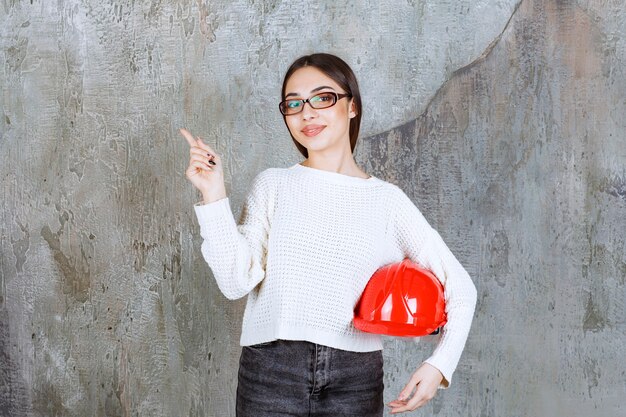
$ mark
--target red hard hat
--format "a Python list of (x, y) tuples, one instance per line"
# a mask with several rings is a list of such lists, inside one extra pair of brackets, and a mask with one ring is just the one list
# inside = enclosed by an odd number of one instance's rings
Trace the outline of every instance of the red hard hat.
[(444, 292), (443, 286), (433, 273), (412, 262), (408, 257), (401, 262), (386, 265), (380, 268), (372, 275), (355, 308), (354, 327), (366, 332), (396, 336), (416, 337), (431, 334), (446, 323)]

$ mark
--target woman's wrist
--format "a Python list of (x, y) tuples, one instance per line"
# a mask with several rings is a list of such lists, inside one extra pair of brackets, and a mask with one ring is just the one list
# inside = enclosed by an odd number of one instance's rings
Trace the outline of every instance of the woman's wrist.
[(225, 190), (224, 192), (214, 193), (202, 193), (203, 200), (203, 204), (209, 204), (227, 197)]

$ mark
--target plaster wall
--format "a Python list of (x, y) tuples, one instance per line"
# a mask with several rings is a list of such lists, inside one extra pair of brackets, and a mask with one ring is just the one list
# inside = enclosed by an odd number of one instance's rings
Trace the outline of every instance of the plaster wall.
[[(624, 1), (381, 1), (377, 2), (225, 1), (3, 1), (0, 5), (0, 196), (0, 414), (14, 416), (233, 416), (241, 316), (245, 300), (230, 302), (221, 295), (198, 249), (201, 242), (191, 205), (199, 198), (183, 175), (188, 156), (187, 146), (176, 130), (183, 125), (202, 136), (223, 155), (233, 212), (237, 216), (251, 179), (265, 167), (290, 165), (300, 160), (276, 108), (283, 73), (292, 60), (305, 53), (324, 50), (342, 56), (357, 72), (365, 104), (361, 140), (355, 157), (365, 170), (404, 188), (475, 280), (480, 295), (473, 328), (453, 384), (415, 415), (468, 416), (625, 416), (626, 375), (622, 363), (625, 339), (626, 121), (626, 18)], [(386, 402), (393, 398), (437, 341), (385, 340)]]

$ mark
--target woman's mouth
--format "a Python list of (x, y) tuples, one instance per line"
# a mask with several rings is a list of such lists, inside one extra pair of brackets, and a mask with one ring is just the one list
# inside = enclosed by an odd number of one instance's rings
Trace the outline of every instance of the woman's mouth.
[(323, 125), (309, 125), (304, 128), (301, 131), (304, 135), (308, 137), (312, 137), (317, 135), (327, 126)]

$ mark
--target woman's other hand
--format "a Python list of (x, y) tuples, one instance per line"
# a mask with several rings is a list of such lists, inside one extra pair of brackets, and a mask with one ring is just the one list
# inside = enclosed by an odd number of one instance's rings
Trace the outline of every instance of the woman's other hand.
[[(422, 406), (435, 396), (438, 388), (444, 377), (438, 369), (428, 363), (424, 363), (415, 371), (407, 385), (403, 389), (397, 399), (389, 403), (388, 406), (391, 407), (391, 414), (395, 414), (414, 410)], [(414, 389), (415, 393), (411, 396)]]
[(190, 160), (189, 165), (185, 172), (186, 176), (189, 180), (202, 194), (204, 204), (210, 203), (226, 197), (222, 162), (220, 157), (211, 147), (206, 144), (198, 137), (194, 138), (190, 132), (183, 128), (179, 131), (187, 141), (190, 147)]

